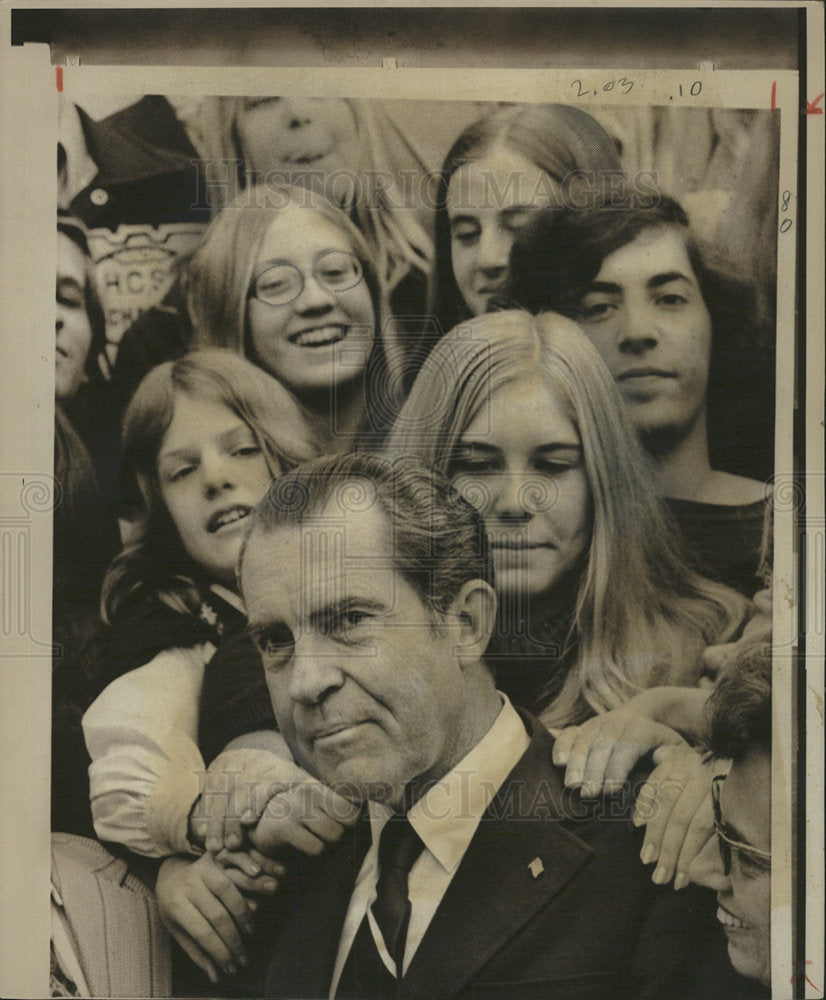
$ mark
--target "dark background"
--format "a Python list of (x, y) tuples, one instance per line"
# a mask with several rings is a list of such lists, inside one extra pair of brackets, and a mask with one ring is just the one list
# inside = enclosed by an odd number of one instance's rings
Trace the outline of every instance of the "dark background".
[(282, 8), (30, 9), (12, 11), (12, 43), (50, 42), (53, 62), (62, 64), (68, 54), (90, 64), (307, 65), (377, 66), (383, 57), (395, 57), (400, 67), (580, 67), (689, 68), (709, 60), (719, 69), (798, 69), (798, 9), (791, 2), (775, 9), (695, 7), (685, 8), (566, 7), (524, 8)]

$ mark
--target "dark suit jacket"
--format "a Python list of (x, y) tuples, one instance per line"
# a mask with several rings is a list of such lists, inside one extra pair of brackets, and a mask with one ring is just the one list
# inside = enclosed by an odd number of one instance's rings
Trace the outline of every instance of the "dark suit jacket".
[[(402, 981), (399, 997), (411, 1000), (460, 997), (541, 1000), (665, 1000), (739, 996), (745, 981), (732, 971), (726, 957), (724, 936), (715, 920), (715, 901), (711, 892), (692, 886), (678, 892), (651, 883), (651, 872), (638, 860), (643, 835), (630, 824), (631, 797), (586, 803), (563, 788), (559, 771), (551, 764), (552, 739), (537, 721), (525, 716), (532, 733), (531, 744), (488, 809)], [(356, 877), (371, 839), (367, 821), (316, 860), (297, 856), (294, 886), (282, 896), (280, 908), (273, 918), (274, 940), (264, 986), (265, 997), (327, 998), (342, 926)], [(530, 864), (538, 857), (544, 870), (535, 878)]]

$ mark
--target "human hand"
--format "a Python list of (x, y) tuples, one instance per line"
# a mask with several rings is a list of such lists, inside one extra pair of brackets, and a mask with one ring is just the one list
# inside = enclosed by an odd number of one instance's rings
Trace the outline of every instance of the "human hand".
[(674, 889), (682, 888), (689, 883), (689, 868), (715, 835), (711, 797), (712, 765), (706, 765), (696, 751), (685, 747), (662, 747), (653, 754), (657, 764), (638, 795), (634, 816), (635, 825), (646, 825), (645, 837), (640, 856), (644, 864), (657, 863), (651, 879), (658, 884), (666, 884), (674, 876)]
[(271, 893), (277, 890), (274, 867), (264, 868), (255, 856), (247, 854), (246, 859), (227, 852), (221, 864), (208, 853), (195, 860), (180, 856), (168, 857), (160, 866), (156, 886), (156, 895), (162, 922), (193, 962), (206, 972), (212, 982), (218, 983), (219, 969), (230, 975), (236, 974), (238, 964), (246, 965), (248, 960), (242, 937), (254, 931), (254, 906), (244, 897), (243, 892)]
[(249, 831), (250, 842), (263, 854), (272, 854), (285, 845), (289, 845), (307, 854), (318, 855), (327, 844), (338, 840), (346, 828), (354, 825), (360, 813), (360, 804), (354, 803), (338, 794), (330, 787), (302, 771), (303, 778), (269, 798), (256, 826)]
[(621, 790), (630, 772), (641, 757), (661, 746), (687, 746), (685, 740), (674, 730), (638, 713), (629, 702), (619, 708), (597, 716), (578, 726), (567, 727), (557, 736), (552, 755), (554, 764), (566, 767), (564, 782), (567, 787), (580, 787), (582, 796), (593, 797), (602, 794), (615, 794)]
[(711, 677), (718, 679), (725, 673), (735, 667), (737, 663), (754, 651), (772, 645), (772, 592), (770, 588), (758, 592), (753, 599), (754, 613), (743, 629), (740, 636), (737, 640), (717, 644), (707, 647), (702, 656), (702, 662), (705, 670)]
[(307, 773), (292, 761), (262, 749), (237, 748), (224, 751), (218, 755), (207, 770), (204, 791), (190, 818), (190, 830), (194, 839), (214, 854), (224, 849), (234, 851), (242, 846), (247, 828), (256, 825), (271, 797), (308, 778)]

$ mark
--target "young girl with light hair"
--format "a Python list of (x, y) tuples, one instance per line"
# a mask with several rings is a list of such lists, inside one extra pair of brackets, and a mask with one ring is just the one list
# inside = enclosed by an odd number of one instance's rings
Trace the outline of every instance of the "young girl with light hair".
[(700, 680), (702, 650), (733, 632), (742, 621), (747, 602), (734, 592), (699, 576), (684, 565), (673, 529), (653, 486), (650, 470), (613, 381), (598, 354), (574, 323), (558, 315), (512, 311), (488, 314), (461, 325), (442, 338), (424, 364), (387, 442), (391, 453), (414, 454), (448, 474), (461, 492), (483, 511), (493, 551), (497, 590), (501, 600), (500, 623), (489, 651), (503, 689), (553, 727), (569, 726), (617, 707), (640, 690), (660, 685), (696, 685)]

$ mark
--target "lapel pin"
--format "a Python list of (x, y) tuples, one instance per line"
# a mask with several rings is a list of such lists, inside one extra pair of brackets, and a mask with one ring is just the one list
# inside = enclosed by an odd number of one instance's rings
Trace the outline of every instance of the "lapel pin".
[(538, 856), (530, 862), (528, 866), (534, 878), (538, 878), (544, 871), (544, 865), (541, 859)]

